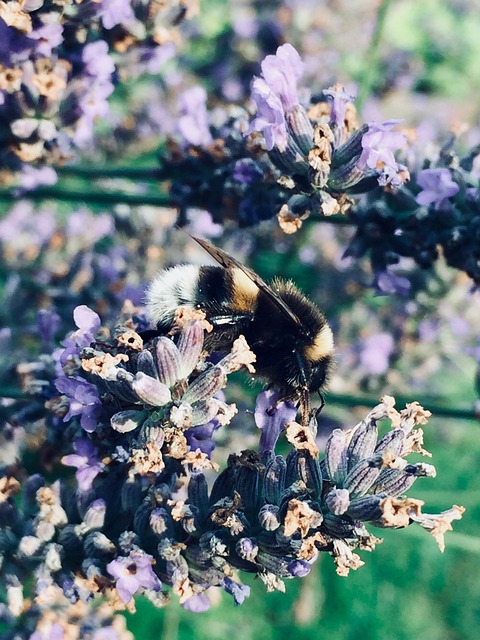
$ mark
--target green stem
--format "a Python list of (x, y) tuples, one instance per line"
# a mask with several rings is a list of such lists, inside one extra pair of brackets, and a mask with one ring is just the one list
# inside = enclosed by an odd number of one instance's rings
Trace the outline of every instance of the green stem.
[(27, 399), (28, 397), (21, 389), (13, 387), (4, 387), (0, 389), (0, 398), (19, 399)]
[(153, 168), (111, 167), (81, 166), (72, 165), (70, 166), (55, 166), (54, 168), (59, 175), (65, 175), (78, 177), (97, 178), (124, 178), (146, 180), (158, 180), (160, 171), (159, 167)]
[[(480, 415), (473, 407), (465, 409), (462, 408), (448, 407), (436, 404), (432, 402), (422, 400), (421, 404), (426, 409), (432, 412), (433, 415), (459, 419), (480, 420)], [(372, 407), (379, 403), (378, 397), (372, 396), (362, 396), (346, 395), (327, 392), (325, 398), (327, 405), (330, 404), (346, 406), (359, 406)], [(396, 396), (397, 407), (412, 402), (411, 398)]]
[(72, 202), (81, 202), (99, 204), (120, 204), (161, 206), (172, 206), (171, 198), (166, 194), (160, 192), (158, 195), (132, 194), (124, 194), (116, 192), (98, 191), (73, 191), (56, 187), (43, 187), (34, 191), (28, 192), (21, 196), (8, 189), (0, 189), (0, 201), (15, 201), (23, 198), (36, 201), (40, 200), (58, 200)]
[(360, 86), (358, 95), (356, 99), (356, 108), (360, 111), (365, 100), (370, 94), (378, 74), (378, 53), (384, 30), (387, 16), (392, 0), (381, 0), (380, 4), (377, 11), (376, 20), (371, 42), (369, 47), (365, 55), (365, 62), (362, 80)]
[(319, 222), (328, 223), (339, 226), (352, 226), (356, 224), (354, 223), (348, 215), (333, 214), (328, 216), (324, 215), (316, 214), (311, 214), (304, 222), (304, 224), (313, 223)]

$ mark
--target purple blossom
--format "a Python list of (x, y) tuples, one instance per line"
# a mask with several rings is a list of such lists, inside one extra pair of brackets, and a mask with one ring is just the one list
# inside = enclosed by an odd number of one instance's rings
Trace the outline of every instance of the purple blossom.
[(189, 222), (189, 228), (191, 235), (203, 237), (217, 237), (223, 234), (223, 228), (221, 224), (218, 224), (213, 221), (212, 214), (206, 210), (202, 209), (197, 209), (192, 207), (188, 210), (187, 214)]
[(78, 487), (80, 492), (87, 492), (91, 489), (93, 481), (98, 474), (104, 469), (104, 464), (98, 460), (98, 454), (92, 442), (84, 438), (79, 438), (74, 441), (73, 445), (76, 453), (64, 456), (61, 460), (64, 465), (77, 467), (76, 476)]
[(102, 213), (95, 215), (90, 211), (85, 208), (81, 208), (76, 211), (71, 213), (68, 218), (66, 228), (66, 234), (70, 237), (81, 237), (87, 240), (90, 246), (103, 238), (112, 236), (115, 231), (115, 225), (111, 215), (106, 213)]
[(243, 158), (236, 161), (233, 170), (233, 178), (242, 184), (250, 184), (260, 180), (263, 175), (262, 171), (254, 160), (250, 158)]
[(29, 636), (29, 640), (64, 640), (65, 636), (65, 631), (62, 625), (58, 623), (53, 623), (47, 622), (41, 626), (41, 630), (37, 629), (34, 633)]
[(12, 207), (10, 211), (4, 219), (0, 221), (0, 240), (8, 243), (12, 243), (16, 246), (23, 247), (27, 245), (40, 246), (49, 241), (57, 226), (55, 215), (52, 211), (43, 210), (35, 212), (31, 203), (26, 200), (21, 200)]
[(40, 186), (50, 186), (56, 183), (58, 179), (58, 176), (55, 170), (51, 167), (46, 166), (39, 168), (28, 165), (22, 166), (22, 169), (19, 178), (21, 188), (28, 190), (35, 189)]
[(262, 430), (259, 448), (260, 452), (273, 451), (281, 431), (285, 428), (286, 423), (294, 420), (297, 412), (297, 407), (289, 400), (279, 402), (280, 394), (272, 389), (270, 389), (259, 394), (257, 398), (254, 416), (257, 427)]
[(99, 40), (88, 44), (83, 49), (82, 56), (82, 60), (85, 66), (86, 73), (96, 79), (109, 80), (115, 69), (113, 60), (108, 53), (109, 50), (107, 42), (103, 40)]
[(285, 115), (290, 113), (299, 106), (297, 82), (302, 75), (304, 66), (300, 56), (293, 46), (287, 43), (278, 48), (275, 55), (267, 55), (261, 65), (262, 77), (256, 77), (252, 84), (252, 98), (257, 104), (257, 114), (246, 133), (261, 131), (265, 137), (267, 150), (271, 150), (276, 146), (281, 152), (286, 149), (288, 142), (288, 130)]
[(290, 562), (288, 566), (288, 570), (292, 576), (302, 578), (309, 574), (311, 570), (311, 565), (307, 561), (303, 560), (295, 560)]
[(331, 122), (340, 126), (344, 126), (346, 110), (348, 104), (354, 101), (355, 96), (348, 93), (343, 85), (339, 84), (336, 84), (323, 91), (331, 108), (330, 120)]
[(416, 202), (421, 205), (426, 206), (433, 204), (436, 210), (445, 209), (448, 205), (448, 199), (454, 196), (459, 192), (459, 185), (453, 181), (450, 170), (446, 168), (435, 168), (433, 169), (425, 169), (418, 174), (417, 181), (422, 190), (416, 197)]
[(187, 599), (182, 605), (183, 608), (194, 613), (202, 613), (206, 611), (211, 607), (211, 603), (208, 597), (205, 593), (195, 595)]
[(242, 604), (246, 598), (250, 597), (250, 587), (236, 582), (230, 578), (226, 577), (223, 581), (223, 586), (226, 592), (232, 595), (234, 599), (234, 604), (238, 606)]
[(74, 308), (73, 317), (78, 330), (72, 333), (61, 343), (64, 349), (60, 356), (60, 361), (61, 365), (65, 364), (69, 358), (77, 356), (83, 348), (91, 345), (95, 338), (96, 333), (100, 327), (101, 322), (99, 316), (95, 312), (85, 305), (81, 305)]
[(288, 114), (298, 103), (297, 81), (303, 74), (304, 66), (300, 56), (294, 47), (288, 43), (278, 47), (275, 55), (268, 55), (261, 64), (262, 75), (269, 89), (279, 98), (284, 109)]
[(111, 29), (117, 25), (126, 24), (135, 20), (135, 15), (130, 0), (103, 0), (101, 4), (101, 10), (100, 14), (104, 28), (107, 29)]
[(264, 136), (267, 150), (271, 150), (276, 146), (281, 151), (285, 150), (287, 146), (288, 140), (287, 126), (281, 101), (277, 95), (273, 92), (262, 78), (255, 78), (252, 84), (252, 98), (255, 102), (257, 106), (257, 114), (247, 131), (247, 134), (257, 131), (262, 132)]
[(188, 144), (199, 146), (206, 146), (212, 143), (212, 138), (209, 128), (209, 118), (206, 106), (207, 96), (205, 89), (199, 86), (195, 86), (184, 92), (179, 98), (179, 109), (181, 114), (178, 120), (177, 125), (179, 133)]
[(192, 451), (200, 450), (201, 452), (210, 456), (215, 447), (215, 443), (213, 437), (214, 432), (221, 426), (217, 419), (214, 419), (204, 425), (190, 428), (185, 433), (186, 440)]
[(35, 46), (35, 41), (24, 35), (18, 30), (13, 27), (8, 26), (4, 20), (0, 17), (0, 63), (8, 68), (21, 61), (26, 59)]
[(367, 337), (363, 342), (360, 357), (360, 362), (367, 374), (376, 375), (384, 374), (388, 369), (389, 361), (394, 349), (394, 339), (390, 334), (384, 333), (378, 333)]
[(45, 23), (30, 33), (29, 37), (37, 41), (36, 53), (41, 56), (47, 57), (51, 57), (53, 49), (56, 49), (63, 41), (63, 25), (56, 23)]
[(358, 163), (359, 169), (365, 169), (365, 167), (381, 172), (381, 176), (387, 175), (390, 182), (397, 174), (400, 169), (392, 152), (402, 147), (406, 141), (406, 135), (400, 132), (391, 130), (400, 120), (393, 119), (380, 124), (370, 122), (368, 130), (362, 137), (362, 151)]
[(90, 432), (95, 431), (102, 404), (96, 387), (81, 378), (61, 376), (55, 380), (55, 385), (58, 391), (67, 396), (70, 404), (68, 412), (62, 421), (66, 422), (75, 416), (80, 416), (80, 422), (81, 426), (85, 431)]
[(133, 595), (141, 588), (150, 590), (159, 591), (161, 587), (161, 582), (154, 572), (152, 566), (153, 558), (151, 555), (138, 551), (131, 551), (128, 557), (119, 557), (108, 564), (106, 568), (112, 577), (116, 578), (116, 587), (121, 599), (126, 603), (129, 602)]
[(390, 271), (387, 270), (383, 271), (376, 271), (373, 285), (376, 290), (377, 295), (385, 295), (398, 294), (404, 296), (408, 294), (411, 284), (408, 278), (398, 275)]
[(37, 313), (37, 327), (42, 343), (43, 349), (49, 347), (55, 335), (58, 331), (61, 325), (61, 317), (54, 311), (50, 309), (40, 309)]

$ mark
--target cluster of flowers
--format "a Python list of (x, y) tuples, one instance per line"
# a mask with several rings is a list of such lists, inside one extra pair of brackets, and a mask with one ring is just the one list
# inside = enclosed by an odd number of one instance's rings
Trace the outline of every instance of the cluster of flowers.
[[(253, 121), (242, 108), (218, 108), (209, 113), (206, 106), (207, 94), (197, 86), (182, 95), (176, 138), (171, 140), (162, 159), (161, 176), (170, 180), (172, 202), (178, 207), (180, 224), (185, 221), (188, 207), (203, 206), (219, 221), (234, 218), (239, 225), (250, 225), (276, 216), (284, 232), (295, 233), (308, 216), (322, 217), (340, 213), (345, 214), (345, 222), (358, 228), (344, 255), (357, 258), (369, 253), (374, 274), (374, 284), (381, 293), (401, 292), (407, 290), (410, 282), (390, 269), (404, 257), (412, 258), (422, 268), (430, 268), (441, 252), (449, 265), (466, 272), (476, 284), (480, 283), (480, 200), (478, 188), (478, 147), (460, 159), (453, 149), (453, 140), (434, 158), (417, 159), (420, 154), (407, 145), (407, 135), (395, 129), (400, 120), (357, 125), (353, 99), (340, 84), (323, 91), (323, 101), (305, 107), (300, 103), (297, 84), (302, 75), (303, 63), (295, 49), (287, 43), (262, 61), (262, 77), (255, 77), (252, 86), (252, 97), (258, 110)], [(404, 165), (395, 159), (394, 150), (404, 157)]]
[(303, 72), (303, 63), (298, 53), (289, 43), (278, 47), (276, 55), (268, 55), (262, 62), (262, 77), (255, 78), (252, 85), (252, 97), (257, 107), (257, 115), (250, 124), (248, 112), (240, 108), (218, 109), (210, 114), (206, 107), (206, 92), (197, 86), (182, 96), (178, 126), (178, 136), (181, 142), (172, 142), (163, 158), (161, 175), (172, 180), (171, 196), (182, 212), (189, 206), (205, 206), (217, 219), (233, 216), (243, 225), (253, 224), (277, 215), (284, 230), (289, 233), (296, 231), (311, 211), (326, 215), (347, 212), (353, 203), (348, 196), (369, 191), (380, 185), (395, 189), (408, 179), (408, 170), (396, 162), (392, 152), (406, 144), (406, 135), (392, 130), (398, 121), (392, 120), (381, 124), (357, 125), (353, 99), (340, 84), (324, 90), (324, 100), (305, 108), (299, 100), (297, 83)]
[(132, 3), (128, 0), (115, 0), (45, 3), (41, 0), (1, 0), (0, 10), (0, 101), (2, 153), (0, 157), (0, 169), (3, 183), (10, 180), (10, 172), (23, 168), (26, 175), (20, 180), (31, 184), (35, 174), (37, 183), (51, 183), (55, 181), (54, 169), (41, 169), (47, 162), (58, 161), (71, 155), (71, 144), (85, 148), (91, 143), (94, 119), (98, 116), (105, 117), (108, 112), (108, 98), (112, 92), (118, 75), (133, 57), (136, 62), (136, 73), (146, 72), (157, 73), (166, 59), (172, 57), (177, 24), (196, 9), (196, 0), (169, 0), (165, 2)]
[[(39, 394), (44, 398), (44, 419), (63, 425), (62, 444), (55, 453), (64, 465), (76, 467), (76, 491), (69, 480), (58, 480), (50, 487), (40, 474), (29, 475), (16, 464), (2, 466), (0, 482), (1, 572), (8, 596), (0, 611), (13, 630), (22, 615), (20, 638), (63, 637), (82, 638), (78, 624), (93, 598), (104, 596), (115, 610), (134, 609), (133, 596), (142, 593), (156, 606), (166, 605), (171, 590), (186, 609), (198, 612), (210, 607), (209, 588), (220, 587), (240, 605), (249, 594), (249, 587), (239, 582), (237, 570), (257, 574), (269, 590), (284, 590), (284, 580), (307, 575), (321, 551), (332, 555), (341, 576), (363, 564), (355, 549), (372, 550), (379, 541), (365, 527), (366, 522), (382, 528), (401, 528), (415, 522), (433, 534), (443, 551), (443, 535), (464, 510), (459, 506), (437, 515), (423, 514), (421, 501), (403, 496), (418, 477), (435, 477), (433, 465), (407, 462), (404, 457), (413, 452), (427, 454), (422, 447), (422, 428), (430, 414), (414, 402), (399, 413), (388, 395), (353, 429), (335, 429), (327, 442), (324, 461), (319, 459), (314, 420), (308, 427), (295, 423), (296, 407), (270, 390), (258, 396), (254, 419), (262, 432), (258, 449), (230, 455), (225, 469), (210, 483), (219, 466), (211, 459), (215, 431), (231, 422), (237, 407), (226, 403), (221, 393), (230, 373), (244, 367), (253, 372), (255, 357), (241, 336), (228, 354), (211, 362), (203, 350), (204, 332), (210, 328), (199, 312), (178, 312), (173, 335), (142, 339), (144, 321), (129, 304), (111, 332), (102, 326), (98, 315), (84, 305), (75, 310), (76, 329), (37, 371)], [(129, 638), (117, 622), (100, 607), (90, 623), (93, 638)], [(286, 457), (274, 454), (277, 441), (283, 429), (292, 448)], [(33, 575), (35, 592), (25, 600), (23, 590)], [(378, 421), (389, 420), (392, 428), (379, 437)], [(63, 455), (68, 442), (73, 440), (75, 452)]]
[(357, 228), (345, 255), (356, 258), (369, 254), (377, 288), (384, 293), (403, 292), (409, 281), (395, 272), (395, 266), (404, 258), (410, 258), (419, 266), (425, 269), (432, 267), (439, 255), (443, 256), (448, 265), (465, 272), (474, 282), (476, 286), (480, 285), (480, 191), (478, 187), (480, 149), (476, 147), (463, 157), (459, 157), (454, 148), (452, 138), (435, 160), (426, 159), (421, 170), (411, 173), (412, 178), (409, 185), (391, 193), (385, 192), (370, 194), (352, 210), (350, 219)]

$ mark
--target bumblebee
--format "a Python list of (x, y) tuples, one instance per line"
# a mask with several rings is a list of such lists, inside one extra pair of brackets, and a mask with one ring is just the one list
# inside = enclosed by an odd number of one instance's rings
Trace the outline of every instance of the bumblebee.
[(200, 238), (194, 238), (221, 266), (179, 265), (162, 271), (151, 283), (146, 292), (147, 316), (153, 329), (163, 334), (168, 333), (173, 326), (175, 313), (179, 307), (189, 307), (203, 310), (213, 330), (205, 336), (205, 347), (209, 352), (229, 350), (236, 338), (243, 334), (256, 357), (255, 367), (257, 376), (279, 391), (282, 399), (290, 399), (301, 403), (303, 424), (308, 424), (310, 417), (310, 393), (315, 390), (321, 393), (332, 365), (334, 344), (332, 331), (322, 312), (292, 282), (276, 278), (269, 285), (253, 271), (208, 241)]

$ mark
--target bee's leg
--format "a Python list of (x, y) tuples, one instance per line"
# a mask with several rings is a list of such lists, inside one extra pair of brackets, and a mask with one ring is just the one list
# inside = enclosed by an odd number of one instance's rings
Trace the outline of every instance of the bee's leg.
[(321, 391), (319, 389), (318, 393), (320, 400), (320, 405), (316, 410), (316, 414), (319, 414), (323, 409), (325, 405), (325, 400), (323, 395)]
[(308, 387), (302, 387), (300, 391), (300, 397), (302, 420), (302, 427), (308, 427), (310, 423), (311, 412), (310, 405), (310, 395)]

